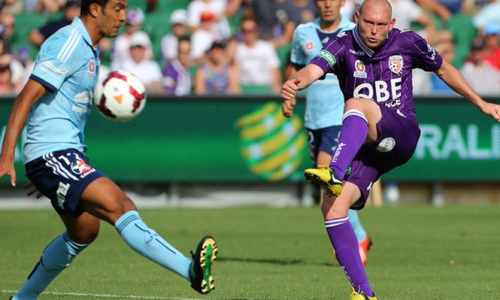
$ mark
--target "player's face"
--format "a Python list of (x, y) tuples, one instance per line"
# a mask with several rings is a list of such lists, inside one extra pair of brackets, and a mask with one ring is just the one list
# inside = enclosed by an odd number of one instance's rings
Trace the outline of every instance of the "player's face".
[(377, 5), (366, 4), (361, 12), (356, 12), (355, 17), (360, 38), (365, 45), (374, 50), (379, 49), (384, 44), (390, 30), (394, 27), (395, 21), (392, 17), (390, 7)]
[(109, 37), (113, 37), (117, 36), (119, 30), (122, 25), (126, 20), (126, 9), (128, 5), (126, 0), (109, 0), (104, 9), (100, 10), (97, 20), (97, 25), (104, 36)]
[(340, 15), (340, 11), (341, 7), (345, 4), (345, 0), (316, 0), (315, 3), (317, 9), (319, 13), (321, 21), (326, 22), (335, 22), (339, 19)]

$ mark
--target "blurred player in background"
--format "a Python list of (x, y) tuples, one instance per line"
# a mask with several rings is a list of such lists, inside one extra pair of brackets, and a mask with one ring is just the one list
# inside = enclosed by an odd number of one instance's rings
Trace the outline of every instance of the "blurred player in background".
[(191, 259), (186, 257), (167, 242), (141, 220), (135, 205), (116, 184), (88, 163), (88, 158), (82, 153), (87, 150), (84, 144), (84, 127), (92, 107), (94, 87), (98, 80), (99, 68), (99, 41), (104, 37), (115, 37), (126, 20), (127, 0), (81, 0), (81, 17), (75, 17), (74, 21), (51, 36), (42, 46), (37, 58), (36, 64), (29, 80), (15, 101), (8, 123), (0, 159), (0, 177), (8, 174), (11, 178), (11, 184), (15, 187), (16, 175), (14, 164), (14, 155), (16, 144), (23, 127), (27, 123), (26, 137), (23, 143), (23, 160), (28, 178), (35, 187), (27, 193), (47, 196), (66, 227), (66, 231), (54, 239), (44, 250), (39, 261), (19, 291), (10, 299), (29, 300), (36, 299), (45, 289), (73, 260), (83, 250), (98, 236), (101, 219), (113, 225), (124, 240), (133, 250), (191, 282), (192, 288), (203, 294), (210, 292), (214, 287), (210, 270), (217, 253), (216, 241), (210, 236), (203, 237)]
[[(396, 20), (392, 18), (392, 9), (388, 0), (366, 0), (355, 14), (357, 26), (354, 30), (342, 33), (328, 43), (309, 64), (290, 77), (283, 85), (281, 96), (288, 101), (296, 96), (296, 92), (307, 87), (330, 71), (337, 75), (346, 100), (345, 104), (342, 129), (334, 156), (329, 166), (305, 170), (306, 178), (312, 182), (323, 186), (329, 196), (324, 199), (322, 206), (325, 227), (343, 270), (353, 287), (350, 300), (364, 300), (377, 299), (372, 291), (359, 255), (356, 236), (349, 223), (347, 215), (349, 208), (363, 209), (372, 185), (385, 173), (407, 162), (414, 153), (420, 134), (420, 130), (416, 118), (412, 92), (412, 68), (418, 68), (434, 72), (455, 91), (466, 98), (482, 112), (500, 121), (500, 105), (486, 102), (476, 94), (455, 68), (449, 63), (422, 38), (412, 31), (393, 29)], [(344, 175), (348, 167), (353, 167), (349, 175)]]
[[(305, 124), (309, 140), (310, 152), (316, 167), (323, 165), (329, 165), (338, 142), (339, 133), (341, 129), (344, 104), (344, 99), (337, 78), (334, 74), (327, 74), (324, 80), (313, 83), (307, 90), (306, 101)], [(294, 32), (290, 60), (291, 64), (288, 69), (290, 76), (309, 63), (327, 42), (333, 37), (344, 31), (354, 28), (355, 24), (340, 14), (341, 7), (345, 4), (345, 0), (315, 0), (314, 3), (319, 14), (319, 18), (307, 23), (299, 25)], [(355, 210), (349, 210), (348, 218), (355, 232), (359, 245), (359, 251), (363, 264), (366, 264), (368, 250), (372, 243), (363, 227)], [(297, 98), (283, 101), (282, 107), (283, 113), (286, 117), (291, 117)], [(315, 194), (315, 201), (321, 203), (322, 193), (318, 198)]]

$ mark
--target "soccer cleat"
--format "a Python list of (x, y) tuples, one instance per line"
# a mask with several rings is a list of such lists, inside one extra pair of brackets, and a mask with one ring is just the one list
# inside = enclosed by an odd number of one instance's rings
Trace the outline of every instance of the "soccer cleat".
[[(371, 247), (373, 244), (373, 243), (370, 237), (367, 236), (365, 239), (358, 244), (359, 248), (359, 251), (362, 263), (364, 264), (362, 265), (366, 265), (367, 261), (367, 252)], [(335, 251), (333, 252), (334, 258), (338, 260), (336, 255)]]
[(359, 243), (359, 251), (360, 255), (363, 265), (366, 265), (367, 259), (367, 251), (371, 248), (372, 244), (373, 244), (371, 239), (367, 236), (364, 240)]
[(319, 185), (324, 188), (327, 195), (332, 196), (339, 196), (342, 191), (342, 180), (336, 175), (335, 171), (331, 169), (326, 165), (319, 165), (318, 168), (312, 168), (304, 170), (304, 177), (308, 180), (313, 184)]
[(216, 258), (218, 251), (217, 245), (213, 237), (209, 236), (205, 236), (198, 245), (195, 254), (191, 250), (192, 258), (192, 262), (190, 267), (191, 283), (191, 287), (198, 292), (202, 294), (207, 294), (214, 289), (214, 280), (211, 274), (211, 267)]
[(362, 292), (361, 291), (357, 292), (353, 288), (352, 292), (350, 296), (350, 300), (378, 300), (374, 295), (371, 297), (366, 295)]

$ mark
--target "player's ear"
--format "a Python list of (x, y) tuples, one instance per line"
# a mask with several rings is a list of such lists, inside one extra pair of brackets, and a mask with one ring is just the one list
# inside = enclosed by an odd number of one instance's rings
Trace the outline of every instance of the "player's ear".
[(90, 4), (90, 14), (95, 18), (97, 18), (100, 13), (102, 9), (100, 5), (99, 4), (94, 2)]

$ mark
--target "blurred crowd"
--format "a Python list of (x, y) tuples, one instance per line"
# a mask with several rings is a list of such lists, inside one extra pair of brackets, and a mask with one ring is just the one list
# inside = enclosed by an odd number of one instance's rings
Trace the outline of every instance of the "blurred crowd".
[[(163, 9), (158, 0), (129, 1), (126, 24), (116, 39), (106, 39), (101, 43), (102, 55), (101, 79), (110, 71), (121, 69), (135, 73), (144, 83), (149, 93), (177, 95), (198, 94), (211, 94), (278, 93), (284, 79), (294, 31), (299, 24), (314, 20), (318, 16), (313, 0), (197, 0), (185, 1), (165, 0), (167, 9)], [(498, 95), (500, 91), (500, 0), (389, 0), (393, 6), (396, 27), (415, 30), (449, 61), (459, 68), (474, 89), (483, 95)], [(49, 36), (79, 15), (79, 0), (0, 0), (0, 95), (14, 95), (18, 93), (29, 77), (34, 59), (29, 53), (28, 48), (38, 48)], [(415, 70), (414, 77), (414, 93), (418, 95), (455, 94), (433, 74)], [(45, 17), (47, 22), (31, 29), (20, 44), (18, 35), (15, 47), (12, 42), (17, 26), (27, 26), (16, 21), (27, 15), (41, 15)], [(352, 19), (362, 0), (347, 0), (341, 12), (343, 17)], [(147, 19), (153, 17), (161, 22), (155, 26), (165, 27), (164, 34), (159, 37), (152, 34), (152, 28), (144, 25)], [(459, 36), (464, 36), (464, 28), (471, 32), (464, 45), (463, 40), (458, 41)], [(457, 27), (457, 20), (462, 20), (462, 27)], [(456, 53), (466, 53), (463, 57), (457, 57)]]

